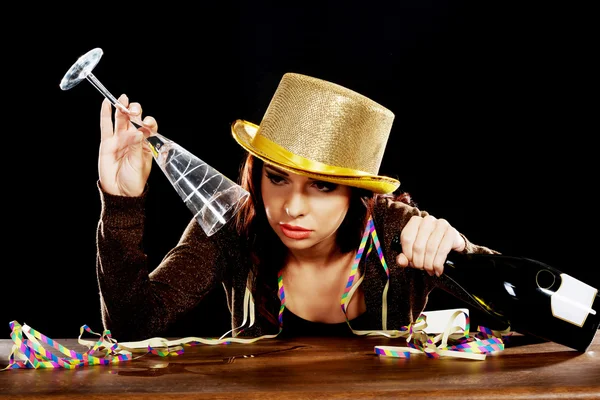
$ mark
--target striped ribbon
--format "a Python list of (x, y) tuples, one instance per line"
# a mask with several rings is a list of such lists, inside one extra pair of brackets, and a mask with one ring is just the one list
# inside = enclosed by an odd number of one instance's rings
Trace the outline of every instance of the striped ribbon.
[[(66, 347), (26, 325), (21, 326), (18, 322), (12, 320), (10, 324), (11, 330), (11, 337), (14, 344), (9, 359), (9, 365), (3, 369), (26, 368), (61, 368), (72, 369), (87, 365), (103, 365), (125, 361), (129, 361), (132, 357), (132, 353), (117, 349), (116, 343), (111, 337), (110, 331), (106, 330), (102, 335), (96, 334), (85, 325), (81, 327), (79, 339), (85, 331), (100, 336), (99, 340), (85, 352), (77, 352)], [(65, 356), (57, 356), (60, 352)]]
[[(341, 298), (341, 307), (343, 312), (346, 313), (348, 303), (351, 297), (350, 294), (352, 288), (355, 282), (356, 277), (358, 273), (358, 269), (360, 261), (363, 255), (366, 244), (370, 235), (375, 232), (373, 221), (370, 217), (369, 219), (363, 235), (353, 263), (349, 277), (346, 285), (345, 290)], [(372, 243), (367, 250), (367, 258), (370, 253), (372, 249)]]
[[(506, 340), (510, 334), (510, 329), (502, 331), (493, 331), (488, 328), (479, 326), (476, 334), (470, 334), (470, 319), (468, 314), (461, 310), (457, 310), (449, 319), (445, 330), (442, 334), (430, 335), (425, 332), (426, 322), (426, 314), (421, 314), (415, 323), (424, 322), (418, 330), (412, 330), (408, 337), (406, 346), (375, 346), (374, 350), (376, 355), (403, 358), (409, 358), (412, 353), (424, 354), (430, 358), (439, 358), (444, 356), (477, 360), (484, 360), (486, 355), (504, 350)], [(455, 326), (453, 321), (463, 313), (466, 321), (464, 329), (459, 326)]]

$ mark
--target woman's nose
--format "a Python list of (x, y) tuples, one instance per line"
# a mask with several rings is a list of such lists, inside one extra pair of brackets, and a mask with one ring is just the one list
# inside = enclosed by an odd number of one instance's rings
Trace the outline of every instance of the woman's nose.
[(299, 193), (293, 193), (290, 197), (284, 206), (285, 211), (288, 216), (295, 219), (300, 217), (306, 215), (307, 211), (307, 203), (306, 199), (303, 194)]

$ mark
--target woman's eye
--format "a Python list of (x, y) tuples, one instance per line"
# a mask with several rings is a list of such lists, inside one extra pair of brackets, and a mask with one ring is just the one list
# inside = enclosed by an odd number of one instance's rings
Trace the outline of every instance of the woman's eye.
[(282, 177), (278, 175), (272, 174), (267, 173), (267, 178), (274, 184), (278, 185), (284, 183), (285, 179)]
[(321, 181), (316, 181), (315, 180), (314, 185), (319, 191), (326, 192), (330, 192), (334, 190), (338, 187), (338, 185), (334, 183)]

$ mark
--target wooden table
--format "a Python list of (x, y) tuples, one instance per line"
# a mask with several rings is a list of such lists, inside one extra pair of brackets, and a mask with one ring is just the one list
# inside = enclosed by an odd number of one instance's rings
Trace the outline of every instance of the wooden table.
[[(596, 338), (586, 353), (580, 353), (563, 346), (517, 335), (512, 337), (504, 350), (479, 361), (454, 358), (429, 358), (422, 354), (414, 354), (408, 359), (375, 355), (375, 345), (403, 346), (403, 339), (387, 339), (379, 337), (278, 339), (268, 339), (249, 344), (236, 344), (212, 346), (202, 345), (187, 347), (183, 355), (163, 357), (150, 354), (119, 364), (88, 366), (72, 369), (11, 369), (0, 372), (0, 397), (47, 399), (104, 399), (108, 398), (131, 399), (232, 399), (236, 398), (268, 400), (287, 399), (347, 398), (458, 399), (600, 399), (600, 334)], [(7, 366), (12, 340), (0, 340), (0, 368)], [(72, 350), (84, 352), (87, 348), (78, 344), (76, 338), (56, 341)]]

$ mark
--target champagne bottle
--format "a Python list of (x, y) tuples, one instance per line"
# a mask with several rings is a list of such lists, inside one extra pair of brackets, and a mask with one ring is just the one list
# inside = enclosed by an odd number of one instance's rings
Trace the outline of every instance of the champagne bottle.
[(600, 295), (597, 289), (547, 264), (527, 258), (493, 254), (464, 254), (451, 252), (446, 261), (443, 274), (439, 278), (439, 287), (461, 300), (475, 307), (516, 332), (561, 344), (581, 352), (585, 352), (595, 337), (600, 325)]

